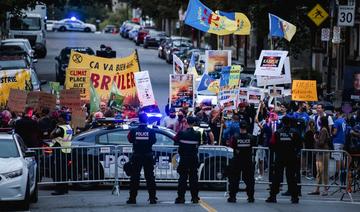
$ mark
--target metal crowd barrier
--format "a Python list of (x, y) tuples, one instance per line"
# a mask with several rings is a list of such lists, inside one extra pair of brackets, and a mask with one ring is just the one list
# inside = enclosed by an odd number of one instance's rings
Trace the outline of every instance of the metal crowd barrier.
[[(107, 145), (105, 146), (67, 147), (53, 147), (33, 148), (32, 150), (36, 151), (36, 159), (38, 163), (38, 176), (42, 177), (39, 184), (71, 183), (81, 187), (88, 187), (98, 183), (114, 183), (114, 192), (118, 194), (120, 182), (126, 182), (131, 180), (123, 171), (123, 165), (131, 159), (132, 155), (132, 145)], [(351, 176), (350, 169), (351, 157), (347, 152), (340, 150), (332, 150), (302, 149), (299, 157), (300, 179), (297, 185), (304, 186), (317, 186), (336, 189), (333, 193), (340, 191), (345, 191), (341, 199), (347, 194), (351, 197)], [(204, 145), (199, 147), (199, 168), (198, 170), (199, 182), (211, 188), (218, 189), (227, 190), (227, 179), (224, 175), (224, 171), (234, 153), (231, 148), (223, 146)], [(156, 182), (173, 183), (177, 182), (178, 178), (177, 168), (180, 159), (177, 146), (153, 145), (153, 153), (155, 161), (154, 166), (154, 171)], [(269, 184), (271, 183), (272, 162), (275, 156), (273, 151), (266, 147), (253, 147), (253, 158), (255, 166), (255, 175), (256, 183)], [(145, 181), (143, 170), (141, 176), (141, 181)], [(68, 154), (62, 153), (62, 150), (69, 150)], [(321, 182), (316, 181), (316, 178), (323, 180)], [(318, 167), (322, 164), (322, 172)], [(334, 175), (334, 179), (330, 178)]]

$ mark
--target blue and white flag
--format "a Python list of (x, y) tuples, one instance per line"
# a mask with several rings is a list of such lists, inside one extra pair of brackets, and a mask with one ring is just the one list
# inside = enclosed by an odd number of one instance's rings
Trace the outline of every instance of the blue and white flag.
[(198, 91), (200, 91), (207, 90), (209, 86), (214, 80), (213, 78), (208, 75), (209, 74), (204, 73), (198, 86), (197, 92)]
[(269, 29), (271, 37), (277, 37), (284, 38), (290, 42), (293, 36), (295, 35), (296, 31), (296, 26), (280, 18), (279, 17), (269, 13)]

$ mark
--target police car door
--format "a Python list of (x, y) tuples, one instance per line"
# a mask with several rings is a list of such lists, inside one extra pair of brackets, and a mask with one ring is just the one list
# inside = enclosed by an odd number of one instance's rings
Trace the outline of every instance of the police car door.
[(132, 146), (128, 141), (127, 137), (129, 130), (127, 129), (115, 129), (117, 130), (112, 130), (98, 136), (96, 140), (97, 145), (108, 145), (112, 147), (116, 146), (115, 148), (119, 151), (117, 157), (114, 150), (108, 149), (108, 153), (101, 156), (100, 161), (104, 169), (105, 178), (115, 178), (115, 164), (118, 164), (118, 173), (120, 178), (129, 178), (123, 170), (123, 165), (128, 161), (131, 156), (132, 152)]
[(164, 179), (162, 180), (171, 179), (176, 179), (178, 178), (178, 174), (176, 170), (179, 160), (179, 156), (177, 152), (177, 148), (174, 144), (173, 138), (160, 131), (155, 130), (156, 134), (156, 139), (157, 139), (156, 143), (153, 147), (154, 154), (155, 160), (155, 173), (156, 179)]

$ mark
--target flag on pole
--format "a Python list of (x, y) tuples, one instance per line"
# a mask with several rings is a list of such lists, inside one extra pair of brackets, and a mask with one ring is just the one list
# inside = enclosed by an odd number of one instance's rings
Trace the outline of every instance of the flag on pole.
[(114, 80), (110, 91), (109, 101), (113, 101), (112, 105), (108, 105), (111, 107), (112, 106), (118, 107), (121, 106), (125, 98), (125, 97), (121, 95), (120, 91), (116, 85), (115, 81)]
[(234, 33), (237, 29), (235, 21), (231, 20), (224, 16), (219, 15), (214, 12), (207, 7), (198, 0), (190, 0), (187, 8), (185, 20), (185, 24), (195, 28), (201, 31), (207, 32), (219, 35), (226, 35)]
[(198, 75), (195, 65), (196, 64), (195, 61), (195, 56), (193, 52), (188, 66), (187, 72), (188, 74), (192, 74), (194, 75), (194, 79), (195, 79), (199, 76)]
[(96, 90), (93, 85), (92, 81), (90, 81), (90, 113), (97, 112), (99, 110), (100, 100), (100, 99), (96, 91)]
[(296, 26), (280, 18), (279, 17), (269, 13), (269, 27), (270, 35), (273, 37), (277, 37), (284, 38), (288, 41), (290, 42), (296, 32)]
[(198, 91), (208, 90), (209, 85), (215, 80), (207, 74), (205, 73), (204, 73), (198, 86), (197, 92)]
[(248, 18), (245, 14), (238, 12), (228, 12), (218, 11), (218, 14), (222, 16), (224, 16), (231, 20), (235, 21), (236, 23), (237, 30), (234, 33), (234, 34), (239, 35), (250, 35), (251, 25), (251, 24)]

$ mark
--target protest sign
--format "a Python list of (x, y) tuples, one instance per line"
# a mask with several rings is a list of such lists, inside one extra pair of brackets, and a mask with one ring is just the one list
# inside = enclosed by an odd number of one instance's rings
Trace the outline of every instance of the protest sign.
[(67, 68), (66, 71), (65, 87), (66, 89), (70, 89), (74, 88), (80, 90), (80, 97), (82, 101), (87, 102), (89, 101), (90, 96), (89, 92), (90, 82), (90, 71), (89, 69), (79, 68)]
[[(262, 76), (258, 75), (256, 76), (257, 80), (257, 86), (277, 85), (284, 84), (291, 84), (291, 76), (290, 61), (289, 57), (286, 57), (281, 73), (279, 76)], [(256, 60), (255, 62), (256, 64), (260, 61)]]
[(148, 71), (142, 71), (144, 72), (139, 72), (135, 73), (135, 80), (137, 91), (138, 98), (140, 103), (140, 106), (143, 107), (151, 105), (155, 105), (155, 100), (151, 83)]
[(181, 59), (174, 54), (173, 55), (173, 74), (184, 74), (184, 64)]
[(189, 107), (193, 107), (193, 90), (194, 92), (193, 83), (193, 75), (189, 74), (176, 75), (172, 74), (170, 76), (170, 107), (179, 108), (185, 106)]
[(90, 79), (96, 92), (99, 96), (100, 101), (107, 102), (110, 96), (111, 85), (115, 84), (121, 92), (121, 93), (125, 98), (123, 104), (126, 104), (134, 106), (138, 106), (139, 102), (136, 93), (136, 88), (135, 84), (134, 73), (140, 71), (139, 63), (138, 58), (136, 51), (128, 56), (121, 58), (104, 58), (91, 55), (84, 54), (72, 51), (70, 57), (69, 65), (68, 69), (81, 69), (90, 70)]
[(43, 108), (47, 108), (51, 111), (55, 109), (56, 105), (56, 97), (53, 95), (49, 93), (38, 91), (32, 91), (28, 93), (26, 102), (27, 106), (34, 108), (34, 110), (40, 112)]
[(72, 111), (75, 110), (79, 110), (81, 107), (81, 97), (80, 99), (81, 93), (81, 89), (79, 88), (74, 88), (70, 89), (62, 90), (60, 93), (60, 104), (62, 107), (66, 107)]
[(229, 81), (229, 87), (236, 89), (239, 87), (240, 81), (240, 72), (242, 71), (242, 67), (239, 65), (234, 65), (232, 66), (231, 67)]
[(317, 90), (316, 84), (316, 80), (293, 80), (292, 87), (292, 100), (295, 101), (318, 101)]
[(59, 94), (60, 92), (60, 83), (58, 82), (51, 82), (53, 81), (49, 82), (49, 85), (51, 89), (51, 93), (54, 94)]
[(271, 86), (273, 87), (269, 87), (268, 92), (271, 97), (281, 97), (284, 93), (284, 88), (282, 87), (275, 87)]
[(247, 100), (247, 95), (248, 89), (246, 87), (242, 87), (240, 88), (239, 89), (239, 93), (238, 98), (242, 100)]
[(208, 50), (206, 51), (205, 52), (205, 73), (220, 72), (223, 66), (230, 66), (231, 64), (231, 51), (229, 50)]
[(7, 105), (11, 112), (21, 113), (24, 112), (25, 107), (26, 103), (27, 95), (27, 91), (23, 90), (15, 89), (11, 89), (10, 91)]
[(264, 94), (259, 90), (248, 90), (247, 95), (247, 101), (248, 103), (252, 103), (256, 104), (260, 103), (260, 101), (264, 98)]
[(75, 110), (72, 111), (71, 120), (71, 125), (73, 129), (82, 128), (86, 127), (85, 126), (86, 118), (86, 114), (85, 112), (80, 109), (82, 108)]
[(2, 105), (2, 107), (6, 105), (9, 97), (10, 91), (12, 89), (28, 90), (28, 91), (32, 90), (32, 85), (31, 83), (30, 70), (20, 69), (18, 70), (4, 70), (0, 71), (0, 108)]
[(286, 57), (288, 53), (287, 51), (271, 50), (262, 50), (262, 51), (259, 58), (259, 63), (256, 64), (255, 75), (266, 76), (280, 76), (285, 60)]

